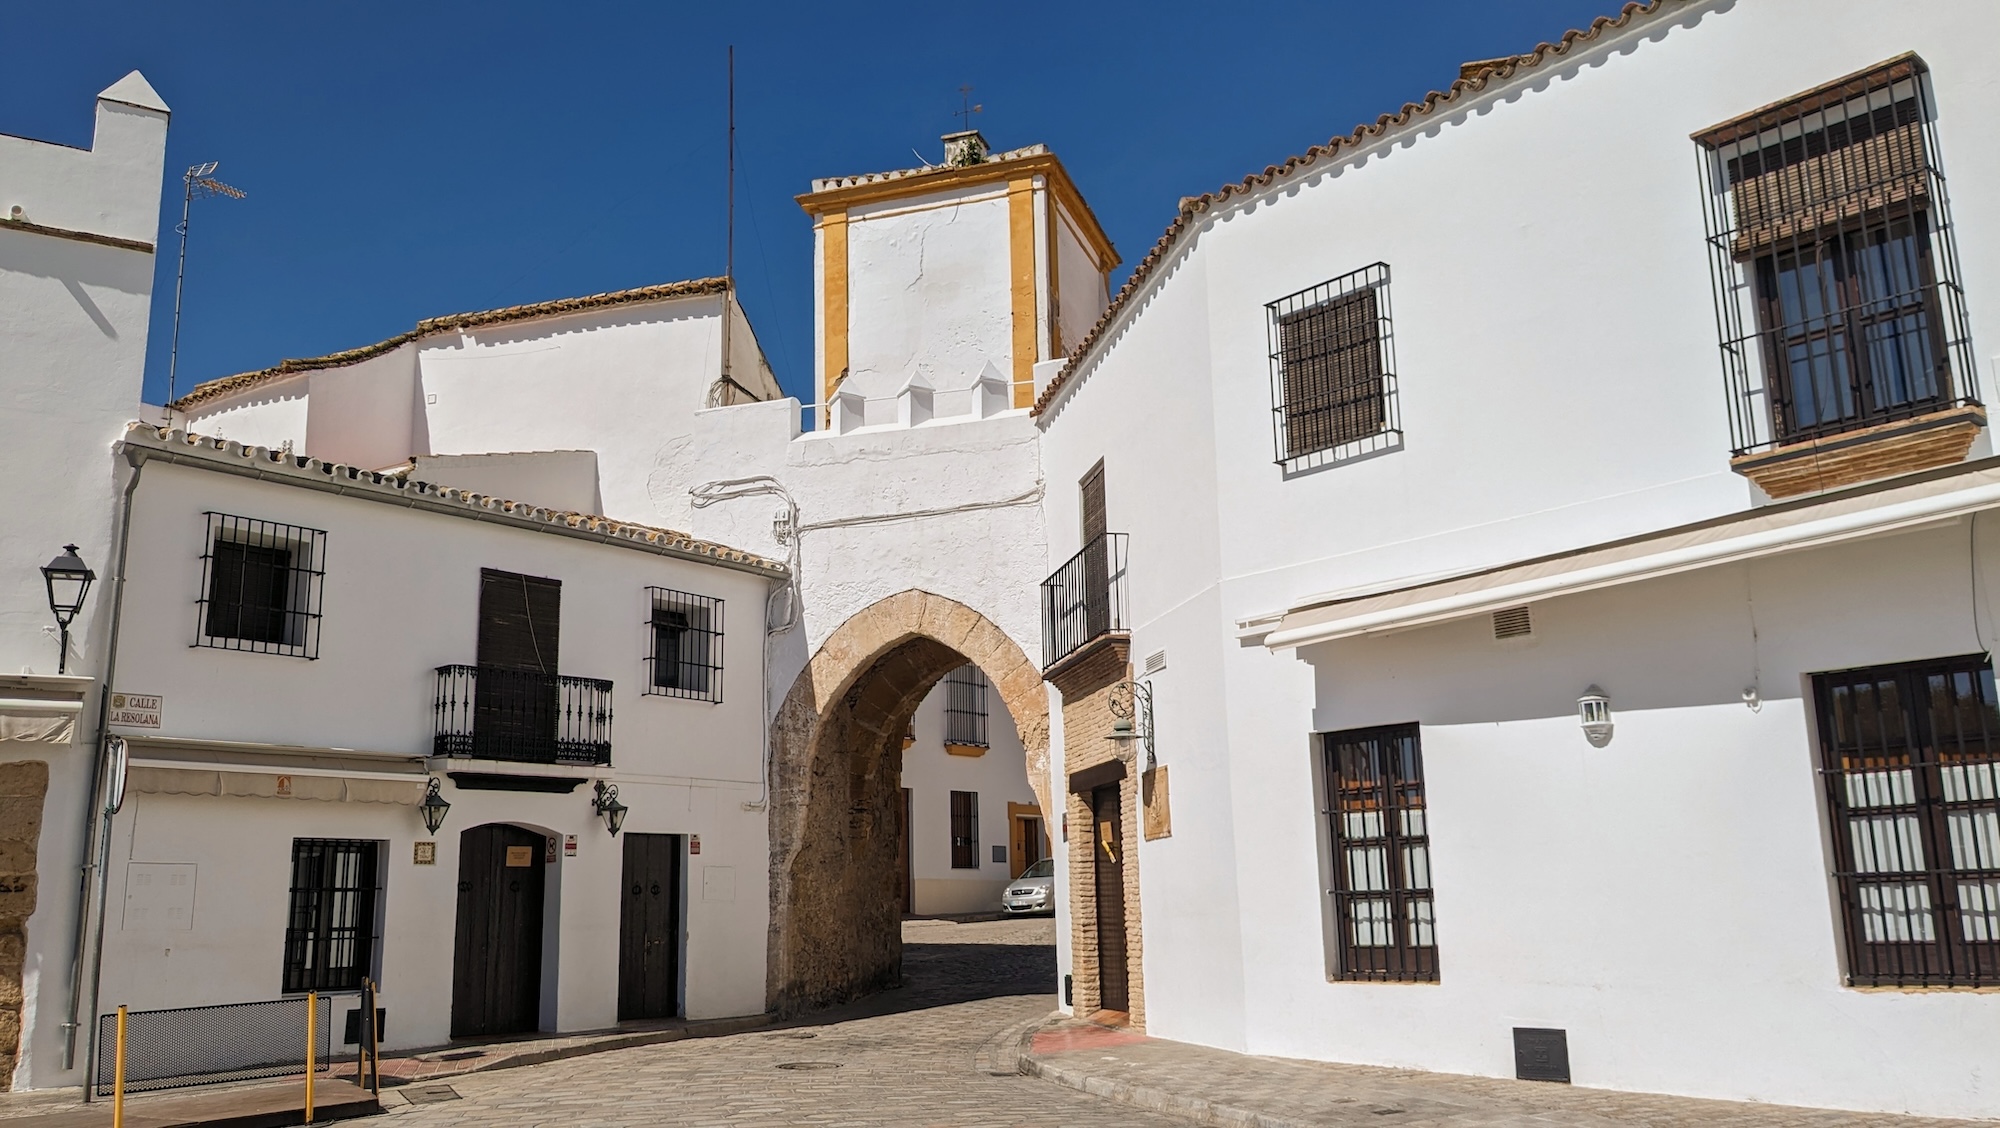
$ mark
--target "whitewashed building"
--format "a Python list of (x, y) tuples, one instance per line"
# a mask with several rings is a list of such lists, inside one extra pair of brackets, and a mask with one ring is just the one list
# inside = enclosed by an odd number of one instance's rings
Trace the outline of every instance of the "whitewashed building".
[(1988, 108), (1995, 16), (1976, 4), (1656, 0), (1524, 55), (1472, 63), (1449, 89), (1215, 194), (1191, 199), (1063, 370), (1040, 389), (1051, 567), (1106, 537), (1129, 536), (1129, 577), (1105, 577), (1103, 548), (1087, 583), (1124, 593), (1123, 614), (1084, 633), (1166, 664), (1152, 678), (1156, 772), (1172, 771), (1171, 809), (1157, 812), (1121, 770), (1078, 772), (1095, 745), (1068, 706), (1057, 774), (1071, 783), (1066, 965), (1081, 1009), (1103, 1005), (1100, 862), (1077, 856), (1122, 836), (1074, 832), (1108, 793), (1142, 893), (1123, 906), (1130, 1011), (1156, 1035), (1261, 1053), (1750, 1100), (1985, 1117), (2000, 1109), (1989, 1049), (2000, 1040), (2000, 700), (1993, 688), (1996, 467), (1986, 412), (2000, 304), (2000, 154)]
[[(0, 415), (6, 426), (0, 506), (8, 534), (0, 540), (0, 864), (0, 1089), (53, 1073), (72, 1045), (66, 1026), (76, 1009), (82, 959), (79, 910), (98, 733), (106, 699), (98, 692), (110, 626), (105, 608), (121, 483), (111, 451), (139, 406), (152, 293), (168, 108), (142, 75), (134, 71), (98, 95), (92, 144), (87, 150), (0, 134)], [(70, 624), (66, 655), (40, 570), (68, 545), (99, 579)]]

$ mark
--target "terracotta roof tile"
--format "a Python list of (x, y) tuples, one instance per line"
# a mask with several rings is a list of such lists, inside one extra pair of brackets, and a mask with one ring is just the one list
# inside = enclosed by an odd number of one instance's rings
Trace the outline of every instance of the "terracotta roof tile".
[(1447, 90), (1429, 92), (1421, 103), (1406, 103), (1398, 113), (1381, 115), (1374, 123), (1360, 125), (1350, 134), (1332, 139), (1284, 162), (1201, 196), (1182, 198), (1178, 215), (1134, 269), (1099, 319), (1070, 353), (1066, 364), (1034, 403), (1031, 414), (1038, 417), (1050, 405), (1106, 335), (1109, 326), (1116, 320), (1200, 214), (1233, 198), (1258, 191), (1321, 160), (1340, 155), (1452, 104), (1465, 94), (1481, 92), (1493, 83), (1503, 82), (1601, 37), (1607, 30), (1621, 30), (1635, 20), (1690, 0), (1636, 0), (1626, 3), (1617, 16), (1600, 16), (1586, 28), (1569, 30), (1554, 43), (1542, 42), (1530, 52), (1467, 64)]
[(355, 492), (400, 504), (426, 503), (424, 507), (476, 518), (490, 513), (508, 517), (515, 524), (585, 534), (591, 538), (780, 577), (789, 574), (786, 564), (721, 544), (701, 540), (683, 532), (595, 515), (544, 507), (410, 479), (407, 474), (370, 470), (209, 436), (132, 421), (126, 426), (126, 443), (169, 455), (186, 452), (202, 462), (226, 469), (237, 460), (257, 476), (324, 488), (327, 481), (339, 481), (341, 494)]
[(180, 410), (302, 372), (346, 366), (383, 355), (406, 343), (440, 333), (593, 309), (681, 297), (725, 293), (730, 287), (726, 277), (710, 277), (481, 311), (455, 314), (421, 320), (414, 329), (376, 343), (319, 357), (284, 360), (277, 366), (203, 382), (169, 406)]

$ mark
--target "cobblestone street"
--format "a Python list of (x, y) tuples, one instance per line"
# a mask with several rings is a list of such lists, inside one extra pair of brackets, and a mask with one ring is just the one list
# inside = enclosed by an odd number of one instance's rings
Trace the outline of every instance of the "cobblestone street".
[(398, 1128), (461, 1125), (551, 1126), (555, 1128), (642, 1125), (1122, 1126), (1185, 1125), (1185, 1120), (1138, 1110), (1014, 1072), (995, 1077), (980, 1051), (1001, 1032), (1046, 1017), (1056, 1000), (1045, 992), (1053, 973), (1053, 924), (1045, 918), (965, 924), (923, 920), (906, 925), (906, 986), (796, 1027), (622, 1050), (535, 1066), (461, 1076), (447, 1082), (460, 1099), (412, 1105), (401, 1100), (440, 1091), (422, 1084), (384, 1092)]

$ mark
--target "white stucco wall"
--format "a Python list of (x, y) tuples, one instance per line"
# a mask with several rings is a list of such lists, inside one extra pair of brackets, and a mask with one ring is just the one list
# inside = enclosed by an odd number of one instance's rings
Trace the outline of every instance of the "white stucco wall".
[[(1013, 829), (1008, 805), (1036, 807), (1038, 802), (1029, 783), (1023, 749), (1013, 720), (995, 691), (988, 689), (988, 747), (982, 756), (953, 755), (945, 750), (947, 688), (941, 683), (920, 706), (913, 720), (915, 740), (903, 750), (902, 786), (911, 792), (911, 870), (914, 881), (914, 911), (920, 915), (998, 911), (1000, 892), (1016, 875), (1011, 852)], [(978, 794), (979, 828), (978, 867), (969, 869), (953, 869), (950, 792), (967, 791)], [(995, 845), (1010, 850), (1006, 861), (992, 859)]]
[[(1384, 665), (1405, 643), (1387, 639), (1315, 676), (1321, 652), (1270, 654), (1235, 627), (1315, 595), (1409, 583), (1737, 511), (1756, 503), (1750, 484), (1732, 473), (1692, 132), (1912, 49), (1928, 62), (1966, 294), (1976, 334), (2000, 297), (2000, 243), (1985, 186), (2000, 177), (1984, 103), (1990, 72), (1976, 47), (1980, 17), (1952, 4), (1721, 3), (1688, 4), (1422, 121), (1418, 127), (1204, 212), (1044, 417), (1051, 568), (1076, 549), (1075, 480), (1106, 459), (1111, 529), (1131, 533), (1134, 661), (1162, 648), (1172, 657), (1156, 683), (1160, 760), (1174, 769), (1174, 838), (1140, 845), (1149, 1031), (1253, 1052), (1510, 1074), (1507, 1025), (1569, 1025), (1578, 1083), (1951, 1115), (1990, 1115), (1994, 1100), (1966, 1053), (1995, 1012), (1990, 995), (1869, 993), (1840, 988), (1805, 729), (1796, 702), (1745, 711), (1740, 686), (1642, 706), (1662, 748), (1700, 749), (1686, 778), (1600, 786), (1599, 772), (1629, 769), (1594, 752), (1506, 780), (1499, 769), (1574, 733), (1574, 696), (1604, 671), (1545, 679), (1525, 706), (1498, 688), (1500, 667), (1468, 666), (1440, 642)], [(1436, 799), (1470, 821), (1438, 848), (1481, 852), (1461, 881), (1481, 919), (1454, 926), (1443, 988), (1334, 987), (1325, 982), (1308, 765), (1315, 728), (1424, 718)], [(1265, 303), (1380, 260), (1388, 263), (1404, 439), (1399, 449), (1289, 476), (1274, 462)], [(1979, 650), (1969, 633), (1876, 601), (1866, 574), (1798, 609), (1791, 672)], [(1606, 857), (1662, 864), (1698, 817), (1723, 856), (1787, 855), (1755, 884), (1704, 853), (1670, 878), (1676, 891), (1699, 887), (1698, 912), (1635, 907)], [(1610, 922), (1578, 925), (1548, 962), (1521, 953), (1547, 931), (1525, 906), (1496, 903), (1541, 866), (1617, 906)], [(1710, 645), (1699, 602), (1661, 596), (1657, 616), (1592, 653), (1647, 669)], [(1878, 1019), (1924, 1059), (1884, 1070), (1857, 1033)], [(1733, 754), (1769, 764), (1734, 795), (1713, 786)], [(1824, 585), (1850, 565), (1828, 557), (1800, 566)], [(1695, 982), (1697, 952), (1713, 967), (1726, 937), (1733, 965)], [(1929, 591), (1915, 560), (1893, 586)], [(1726, 989), (1754, 974), (1773, 982), (1766, 993)], [(1784, 801), (1782, 822), (1742, 813)], [(1768, 911), (1792, 916), (1760, 932)]]
[[(161, 736), (188, 740), (344, 749), (421, 758), (431, 749), (434, 667), (475, 659), (479, 569), (490, 567), (562, 580), (561, 672), (614, 681), (613, 764), (587, 774), (616, 781), (630, 810), (625, 832), (699, 834), (703, 850), (687, 871), (686, 1012), (690, 1018), (756, 1013), (764, 1002), (767, 851), (761, 783), (764, 578), (697, 562), (186, 467), (152, 463), (144, 470), (134, 522), (135, 569), (128, 596), (119, 685), (166, 698)], [(435, 868), (410, 865), (411, 843), (425, 835), (414, 808), (356, 803), (140, 796), (122, 823), (112, 888), (121, 889), (123, 860), (191, 862), (203, 867), (194, 929), (169, 945), (112, 927), (105, 958), (105, 1005), (177, 1006), (277, 996), (290, 839), (295, 836), (366, 837), (388, 841), (383, 979), (394, 1046), (438, 1044), (448, 1035), (457, 835), (472, 826), (501, 821), (580, 838), (579, 856), (560, 860), (561, 899), (549, 895), (560, 951), (545, 1023), (562, 1030), (600, 1028), (616, 1021), (620, 851), (589, 807), (587, 782), (569, 795), (444, 789), (452, 804)], [(318, 660), (193, 646), (207, 510), (307, 526), (327, 531), (321, 643)], [(721, 704), (644, 695), (649, 584), (724, 598), (727, 628)], [(733, 900), (703, 899), (708, 867), (730, 868)], [(432, 770), (506, 770), (498, 764), (434, 761)]]
[(1054, 268), (1056, 272), (1059, 321), (1063, 355), (1073, 350), (1107, 307), (1109, 298), (1105, 276), (1079, 234), (1076, 221), (1060, 203), (1051, 203), (1056, 218)]
[(970, 382), (990, 360), (1003, 374), (1012, 372), (1012, 309), (1009, 248), (1010, 214), (1005, 184), (989, 184), (852, 208), (847, 224), (849, 295), (849, 379), (865, 396), (890, 396), (913, 375), (921, 375), (938, 387), (958, 387)]
[(82, 699), (70, 744), (0, 741), (0, 759), (45, 761), (50, 775), (35, 858), (41, 876), (27, 923), (20, 1054), (9, 1082), (16, 1088), (46, 1083), (60, 1058), (78, 906), (75, 877), (83, 863), (84, 815), (97, 742), (98, 695), (109, 631), (108, 598), (114, 569), (117, 501), (123, 482), (110, 451), (140, 403), (154, 276), (155, 252), (8, 228), (15, 206), (27, 224), (152, 245), (156, 241), (168, 118), (166, 106), (136, 72), (110, 87), (96, 103), (94, 137), (88, 150), (0, 134), (0, 413), (8, 432), (0, 451), (0, 514), (7, 530), (0, 549), (0, 670), (53, 676), (60, 662), (55, 627), (40, 569), (72, 542), (99, 578), (72, 627), (69, 673), (86, 679), (49, 692)]
[(596, 452), (571, 450), (452, 455), (425, 455), (411, 459), (410, 479), (559, 510), (590, 514), (603, 512)]

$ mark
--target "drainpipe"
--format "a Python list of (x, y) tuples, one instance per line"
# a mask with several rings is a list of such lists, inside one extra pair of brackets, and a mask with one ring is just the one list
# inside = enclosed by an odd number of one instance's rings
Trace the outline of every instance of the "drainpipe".
[[(92, 972), (92, 1009), (96, 1006), (96, 987), (101, 966), (102, 916), (108, 878), (102, 866), (108, 853), (110, 825), (99, 799), (105, 783), (107, 762), (111, 751), (106, 736), (110, 692), (116, 664), (126, 582), (126, 566), (133, 499), (142, 474), (145, 457), (143, 451), (127, 446), (124, 452), (134, 471), (121, 497), (112, 615), (94, 740), (97, 746), (87, 802), (85, 831), (81, 845), (86, 858), (80, 870), (70, 977), (70, 996), (67, 1018), (62, 1027), (64, 1033), (61, 1068), (66, 1072), (74, 1068), (76, 1039), (83, 994), (83, 965), (87, 952), (92, 883), (96, 885), (99, 948)], [(95, 1069), (95, 1037), (87, 1043), (90, 1071)], [(92, 1076), (85, 1076), (85, 1096), (88, 1101), (93, 1092)], [(100, 821), (103, 847), (92, 852), (100, 837)]]

